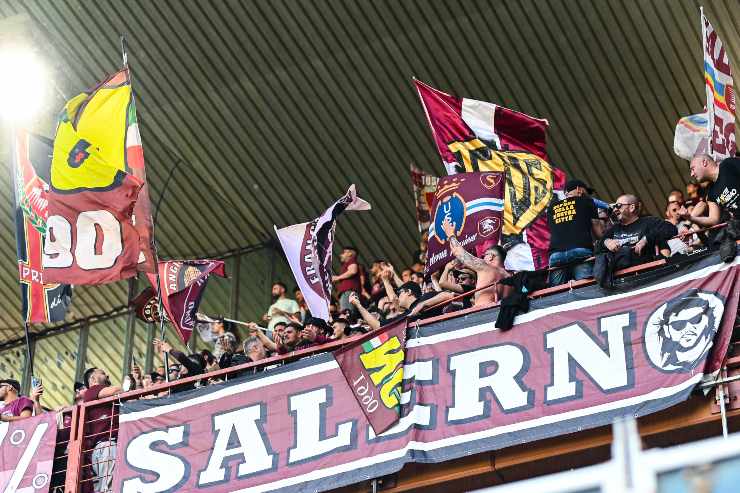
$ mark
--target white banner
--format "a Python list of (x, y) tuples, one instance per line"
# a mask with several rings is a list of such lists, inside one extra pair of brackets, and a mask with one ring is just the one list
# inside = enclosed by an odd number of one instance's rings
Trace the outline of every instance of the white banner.
[(331, 281), (332, 255), (336, 217), (345, 210), (371, 210), (370, 204), (356, 195), (355, 184), (349, 187), (346, 194), (329, 207), (320, 217), (310, 222), (297, 224), (279, 229), (275, 226), (275, 230), (299, 288), (302, 292), (312, 316), (329, 321), (329, 306), (332, 285)]

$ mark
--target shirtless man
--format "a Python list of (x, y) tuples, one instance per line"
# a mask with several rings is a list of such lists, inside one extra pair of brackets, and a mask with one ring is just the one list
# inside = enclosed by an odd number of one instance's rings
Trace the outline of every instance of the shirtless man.
[(508, 294), (510, 287), (497, 284), (500, 280), (511, 276), (504, 268), (505, 253), (501, 247), (495, 246), (486, 250), (483, 260), (465, 251), (456, 238), (455, 225), (446, 217), (441, 227), (450, 242), (451, 252), (463, 266), (476, 272), (477, 278), (476, 289), (495, 283), (492, 287), (476, 292), (474, 306), (488, 305), (497, 301)]

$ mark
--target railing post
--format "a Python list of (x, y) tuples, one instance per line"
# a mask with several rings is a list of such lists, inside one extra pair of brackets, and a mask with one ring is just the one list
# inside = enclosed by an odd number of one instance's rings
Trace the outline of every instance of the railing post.
[(230, 314), (232, 319), (239, 320), (239, 308), (240, 286), (240, 273), (241, 255), (234, 256), (233, 264), (232, 285), (231, 284)]
[[(88, 343), (89, 329), (88, 323), (84, 321), (79, 331), (79, 337), (78, 342), (75, 375), (75, 381), (81, 381), (85, 371), (87, 347)], [(86, 381), (81, 383), (87, 385)]]
[(146, 333), (146, 344), (145, 361), (144, 372), (149, 373), (153, 371), (154, 350), (153, 346), (153, 342), (155, 334), (155, 323), (148, 323)]
[[(122, 378), (126, 375), (131, 373), (134, 333), (136, 322), (136, 314), (134, 310), (131, 310), (127, 318), (126, 330), (124, 340), (123, 362), (122, 363), (123, 373)], [(136, 295), (137, 281), (136, 276), (128, 280), (128, 301), (129, 305)]]
[(79, 482), (81, 477), (82, 455), (84, 450), (83, 446), (85, 411), (86, 409), (84, 405), (78, 405), (73, 408), (70, 432), (70, 439), (68, 445), (68, 455), (64, 491), (67, 493), (75, 493), (79, 491)]

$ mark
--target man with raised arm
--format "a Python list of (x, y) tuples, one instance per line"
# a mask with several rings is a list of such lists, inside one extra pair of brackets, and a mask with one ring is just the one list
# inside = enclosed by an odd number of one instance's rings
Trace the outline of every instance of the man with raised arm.
[(475, 256), (466, 251), (456, 238), (455, 225), (447, 216), (442, 224), (442, 228), (450, 243), (451, 252), (463, 266), (474, 271), (477, 277), (476, 290), (491, 285), (491, 286), (476, 293), (474, 306), (484, 306), (495, 302), (505, 296), (510, 288), (499, 284), (498, 281), (511, 276), (504, 268), (505, 252), (500, 246), (494, 246), (486, 250), (482, 259)]

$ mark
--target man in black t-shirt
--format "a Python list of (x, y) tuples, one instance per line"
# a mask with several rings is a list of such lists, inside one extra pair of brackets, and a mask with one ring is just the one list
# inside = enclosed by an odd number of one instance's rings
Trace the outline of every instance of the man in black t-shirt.
[(591, 277), (593, 268), (591, 263), (576, 263), (590, 257), (593, 253), (593, 241), (600, 238), (603, 233), (603, 224), (599, 219), (597, 209), (593, 201), (588, 195), (593, 192), (582, 180), (570, 180), (565, 185), (566, 198), (560, 201), (552, 201), (548, 208), (547, 213), (551, 236), (549, 250), (550, 254), (549, 264), (551, 268), (565, 266), (550, 272), (549, 281), (550, 286), (562, 284), (572, 279), (577, 280)]
[(706, 215), (703, 207), (696, 206), (690, 215), (687, 211), (682, 215), (682, 219), (687, 219), (703, 228), (713, 226), (728, 218), (740, 219), (740, 164), (740, 158), (734, 157), (725, 159), (718, 165), (709, 155), (701, 154), (694, 157), (691, 161), (690, 166), (691, 176), (700, 182), (707, 181), (711, 183), (707, 196), (708, 213)]
[(664, 257), (670, 256), (670, 250), (667, 241), (677, 234), (677, 229), (673, 224), (652, 216), (646, 216), (640, 217), (641, 203), (639, 199), (633, 195), (626, 194), (619, 197), (613, 207), (616, 218), (618, 222), (604, 233), (601, 245), (604, 249), (620, 254), (619, 269), (651, 261), (656, 259), (656, 247)]

